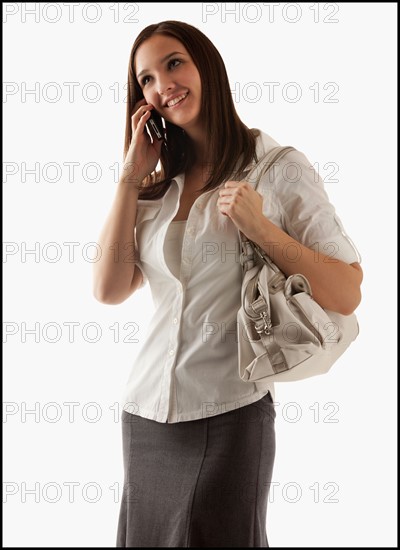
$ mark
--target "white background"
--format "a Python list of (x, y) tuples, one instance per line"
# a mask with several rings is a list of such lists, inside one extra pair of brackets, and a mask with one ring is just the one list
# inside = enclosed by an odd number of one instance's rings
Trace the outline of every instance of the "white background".
[[(364, 273), (363, 300), (357, 311), (361, 335), (327, 376), (297, 383), (276, 385), (277, 416), (276, 421), (277, 449), (273, 478), (276, 485), (268, 507), (267, 527), (270, 547), (383, 547), (396, 545), (396, 374), (396, 172), (396, 3), (300, 4), (301, 14), (290, 4), (277, 4), (272, 15), (269, 4), (228, 4), (237, 14), (224, 14), (224, 4), (119, 4), (119, 18), (108, 3), (101, 4), (97, 23), (94, 8), (80, 2), (70, 23), (68, 4), (28, 4), (38, 15), (23, 15), (25, 4), (3, 4), (4, 55), (4, 240), (6, 244), (4, 259), (4, 411), (4, 546), (115, 547), (120, 500), (110, 487), (123, 487), (121, 423), (119, 404), (130, 369), (142, 343), (153, 309), (149, 285), (118, 306), (99, 304), (92, 295), (92, 249), (85, 246), (97, 241), (118, 185), (111, 167), (121, 165), (125, 124), (125, 91), (129, 54), (136, 36), (146, 25), (174, 18), (197, 26), (212, 40), (224, 58), (239, 115), (248, 127), (259, 127), (280, 143), (301, 149), (325, 179), (326, 189), (346, 229), (361, 254)], [(286, 84), (295, 82), (303, 95), (294, 103), (282, 94)], [(95, 171), (83, 172), (86, 164), (95, 162), (103, 170), (99, 181), (89, 181)], [(133, 332), (125, 323), (138, 324), (137, 343), (122, 341)], [(95, 81), (103, 92), (97, 101), (89, 101), (95, 89), (84, 86)], [(86, 323), (97, 323), (103, 334), (94, 344), (94, 329), (84, 330)], [(279, 82), (272, 102), (264, 82)], [(77, 322), (74, 340), (70, 343), (67, 323)], [(80, 163), (70, 180), (66, 162)], [(67, 82), (76, 82), (75, 96), (69, 100)], [(96, 411), (88, 404), (96, 402), (102, 418), (90, 423)], [(57, 172), (46, 163), (59, 163), (59, 181), (51, 181)], [(328, 163), (336, 163), (340, 170), (332, 176)], [(76, 483), (74, 498), (70, 498), (69, 483)], [(32, 170), (37, 162), (38, 174), (24, 174), (24, 169)], [(57, 83), (61, 96), (53, 100), (56, 88), (48, 83)], [(119, 325), (119, 341), (109, 327)], [(52, 342), (57, 324), (60, 330), (58, 342)], [(320, 97), (315, 97), (310, 87), (319, 87)], [(37, 325), (37, 335), (23, 334)], [(77, 403), (72, 416), (66, 404)], [(338, 91), (327, 101), (332, 88), (334, 82)], [(37, 86), (37, 95), (24, 93), (24, 87), (32, 91)], [(68, 243), (77, 243), (69, 258)], [(135, 21), (123, 21), (129, 12)], [(37, 256), (22, 251), (36, 249)], [(60, 418), (52, 423), (58, 409)]]

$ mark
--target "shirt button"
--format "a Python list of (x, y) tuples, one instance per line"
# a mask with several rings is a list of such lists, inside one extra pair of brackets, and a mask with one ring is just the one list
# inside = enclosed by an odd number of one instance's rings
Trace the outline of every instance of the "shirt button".
[(188, 233), (191, 235), (193, 235), (194, 231), (194, 229), (195, 228), (191, 227), (188, 229)]
[(171, 349), (169, 352), (170, 355), (173, 355), (174, 354), (174, 350)]
[(173, 321), (174, 324), (177, 324), (178, 320), (177, 318), (174, 318)]

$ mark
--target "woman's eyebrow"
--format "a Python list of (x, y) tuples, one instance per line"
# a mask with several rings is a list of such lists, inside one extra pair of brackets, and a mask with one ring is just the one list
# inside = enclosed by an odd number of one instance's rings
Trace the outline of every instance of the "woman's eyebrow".
[[(181, 52), (174, 51), (176, 52), (172, 52), (167, 55), (160, 60), (160, 64), (161, 64), (168, 59), (174, 55), (178, 54), (181, 55), (186, 55)], [(143, 73), (148, 72), (148, 69), (144, 69), (137, 75), (137, 79), (139, 79), (139, 78)]]

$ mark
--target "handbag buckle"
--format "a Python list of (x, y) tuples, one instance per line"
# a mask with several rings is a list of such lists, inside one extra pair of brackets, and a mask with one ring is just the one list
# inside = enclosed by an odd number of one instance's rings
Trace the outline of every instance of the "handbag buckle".
[(253, 244), (253, 249), (261, 259), (262, 260), (265, 262), (266, 261), (265, 257), (266, 255), (265, 253), (260, 251), (258, 246), (254, 243)]
[(260, 335), (263, 331), (266, 335), (270, 335), (271, 333), (272, 324), (264, 311), (260, 313), (260, 317), (264, 322), (264, 326), (260, 328), (255, 327), (256, 332)]

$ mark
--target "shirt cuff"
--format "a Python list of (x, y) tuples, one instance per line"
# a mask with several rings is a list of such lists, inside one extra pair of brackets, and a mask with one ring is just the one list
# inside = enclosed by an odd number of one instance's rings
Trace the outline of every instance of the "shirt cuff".
[(144, 287), (148, 282), (148, 278), (145, 273), (143, 269), (142, 265), (140, 261), (136, 261), (136, 268), (137, 266), (140, 270), (143, 278), (143, 280), (141, 284), (138, 288), (138, 290)]
[(339, 217), (334, 213), (334, 219), (338, 227), (339, 231), (330, 238), (326, 238), (317, 241), (309, 245), (310, 248), (329, 257), (333, 260), (340, 260), (349, 264), (357, 262), (357, 263), (361, 263), (362, 259), (360, 254), (353, 242), (346, 233)]

